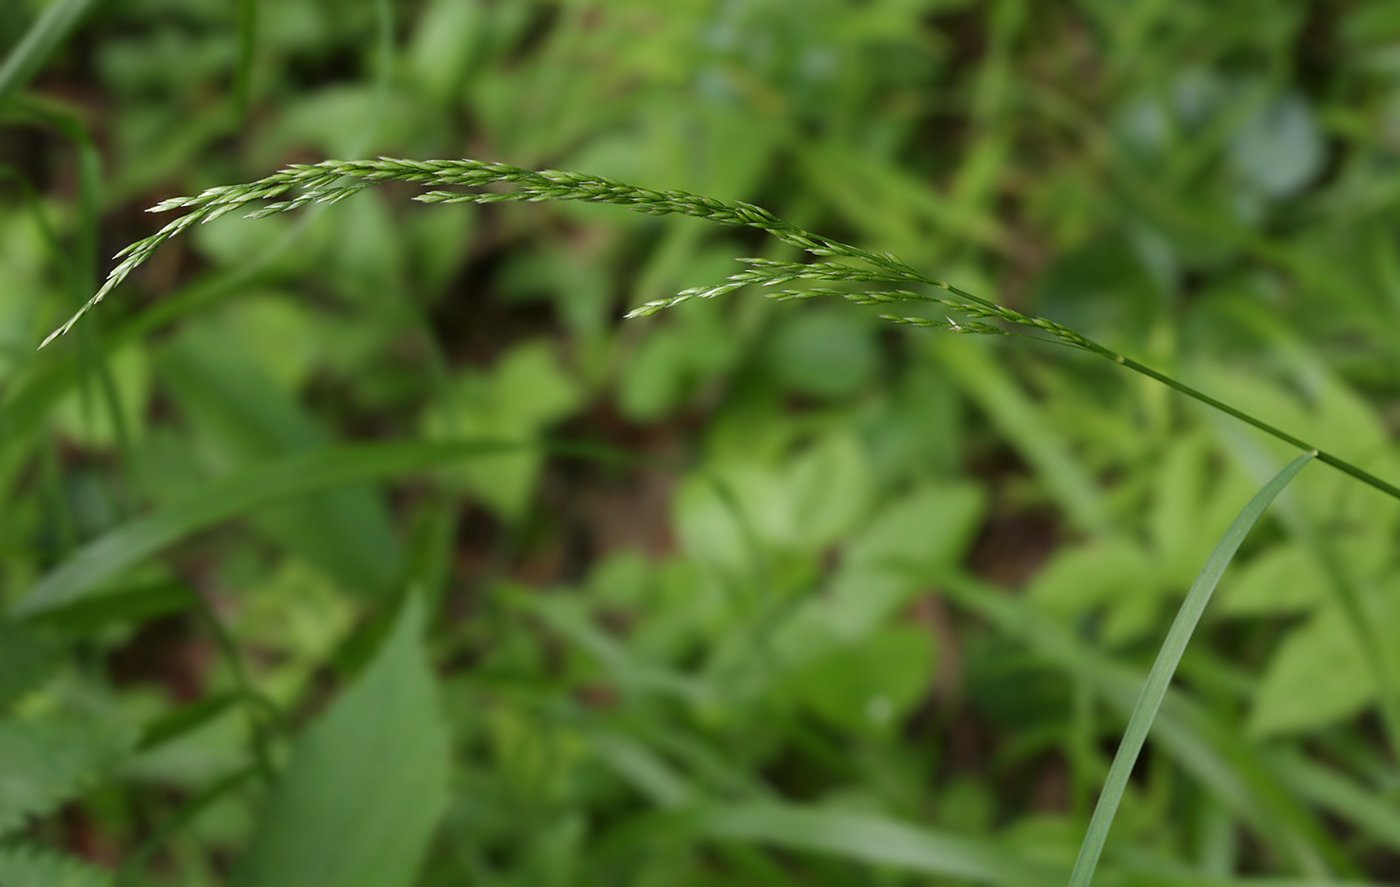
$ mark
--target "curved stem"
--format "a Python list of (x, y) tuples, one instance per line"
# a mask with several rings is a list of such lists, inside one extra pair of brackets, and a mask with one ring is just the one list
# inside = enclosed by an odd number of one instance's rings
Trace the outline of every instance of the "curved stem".
[(1240, 420), (1306, 453), (1313, 453), (1319, 461), (1345, 473), (1395, 499), (1400, 500), (1400, 488), (1343, 459), (1325, 451), (1301, 439), (1148, 366), (1104, 348), (1103, 354), (1126, 368), (1153, 379), (1217, 410)]

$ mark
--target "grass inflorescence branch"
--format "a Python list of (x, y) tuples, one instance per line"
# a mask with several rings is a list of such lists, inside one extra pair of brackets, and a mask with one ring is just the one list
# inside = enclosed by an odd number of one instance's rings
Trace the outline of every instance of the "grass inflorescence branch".
[[(976, 334), (1005, 334), (1009, 325), (1035, 331), (1040, 338), (1099, 355), (1247, 423), (1341, 471), (1400, 501), (1400, 488), (1255, 417), (1119, 353), (1057, 322), (1015, 311), (916, 270), (892, 253), (873, 251), (807, 231), (758, 206), (742, 202), (728, 202), (683, 191), (646, 189), (599, 176), (556, 170), (529, 170), (502, 163), (473, 160), (416, 160), (381, 158), (373, 160), (328, 160), (312, 164), (294, 164), (255, 182), (214, 187), (193, 196), (172, 198), (152, 207), (150, 212), (185, 211), (157, 232), (124, 248), (98, 292), (68, 320), (43, 341), (41, 348), (63, 335), (167, 241), (191, 227), (237, 211), (255, 218), (343, 200), (367, 187), (387, 181), (414, 184), (427, 189), (413, 199), (430, 204), (567, 201), (607, 204), (650, 215), (686, 215), (723, 225), (756, 228), (819, 259), (808, 263), (763, 259), (740, 259), (746, 268), (717, 285), (693, 288), (635, 307), (627, 317), (643, 317), (694, 299), (711, 299), (750, 286), (777, 287), (797, 281), (855, 284), (896, 284), (900, 289), (848, 292), (827, 288), (777, 291), (777, 299), (836, 296), (861, 304), (933, 303), (968, 318), (939, 320), (889, 313), (880, 316), (894, 323)], [(914, 290), (921, 286), (941, 291), (932, 295)]]

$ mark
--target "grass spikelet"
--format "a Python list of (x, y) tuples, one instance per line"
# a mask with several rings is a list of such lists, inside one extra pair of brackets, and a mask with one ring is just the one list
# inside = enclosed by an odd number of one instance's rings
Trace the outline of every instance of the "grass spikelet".
[[(477, 160), (413, 160), (383, 157), (373, 160), (328, 160), (312, 164), (294, 164), (255, 182), (209, 188), (197, 195), (167, 199), (150, 209), (154, 212), (185, 210), (184, 214), (118, 253), (118, 261), (94, 296), (39, 345), (41, 349), (68, 331), (169, 240), (191, 227), (239, 210), (254, 218), (297, 210), (310, 205), (337, 203), (372, 185), (387, 182), (409, 183), (427, 189), (413, 199), (430, 204), (571, 201), (606, 204), (650, 215), (685, 215), (723, 225), (758, 229), (820, 260), (808, 263), (743, 258), (744, 270), (715, 286), (690, 288), (668, 298), (646, 302), (626, 315), (639, 318), (694, 299), (712, 299), (750, 285), (777, 286), (796, 280), (860, 283), (881, 282), (941, 289), (945, 295), (932, 296), (904, 289), (863, 295), (869, 305), (903, 301), (932, 302), (968, 315), (970, 322), (938, 321), (895, 314), (881, 315), (890, 322), (957, 332), (1002, 333), (998, 322), (1034, 329), (1067, 346), (1099, 355), (1238, 419), (1306, 453), (1317, 449), (1307, 442), (1047, 318), (1026, 315), (919, 272), (893, 253), (869, 250), (804, 230), (755, 205), (726, 201), (678, 190), (660, 191), (626, 184), (605, 177), (557, 170), (528, 170), (502, 163)], [(1317, 459), (1400, 501), (1400, 488), (1324, 450)]]

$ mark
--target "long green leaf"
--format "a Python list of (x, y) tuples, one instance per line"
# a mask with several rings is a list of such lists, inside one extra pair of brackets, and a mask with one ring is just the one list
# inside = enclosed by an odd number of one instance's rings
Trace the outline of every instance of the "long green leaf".
[(703, 835), (716, 840), (770, 844), (789, 849), (860, 860), (867, 863), (979, 883), (1017, 885), (1055, 884), (1055, 870), (1020, 860), (1004, 847), (966, 836), (938, 832), (874, 814), (830, 808), (812, 808), (769, 802), (717, 806), (698, 813), (694, 824)]
[[(1309, 810), (1300, 803), (1270, 759), (1242, 737), (1239, 727), (1224, 723), (1180, 691), (1170, 689), (1154, 725), (1154, 738), (1161, 749), (1227, 808), (1249, 824), (1259, 840), (1293, 862), (1304, 873), (1319, 877), (1330, 869), (1354, 875), (1346, 855)], [(1001, 635), (1021, 641), (1039, 657), (1077, 679), (1126, 717), (1136, 705), (1145, 675), (1110, 658), (1054, 620), (1043, 615), (1019, 597), (965, 576), (954, 575), (947, 578), (945, 589), (956, 602), (987, 620)]]
[(96, 4), (97, 0), (55, 0), (43, 12), (23, 38), (6, 57), (0, 68), (0, 105), (4, 104), (33, 77), (56, 48), (89, 10)]
[(33, 616), (81, 599), (101, 583), (159, 551), (207, 527), (267, 505), (312, 492), (373, 480), (418, 472), (471, 457), (514, 451), (534, 444), (493, 441), (353, 445), (310, 450), (212, 482), (151, 515), (136, 520), (93, 541), (60, 566), (42, 578), (14, 607), (16, 615)]
[(1235, 519), (1208, 559), (1205, 566), (1189, 591), (1160, 649), (1129, 720), (1086, 834), (1070, 880), (1070, 887), (1086, 887), (1090, 885), (1110, 829), (1133, 769), (1186, 647), (1220, 579), (1246, 536), (1276, 497), (1314, 456), (1306, 453), (1285, 467), (1256, 494)]

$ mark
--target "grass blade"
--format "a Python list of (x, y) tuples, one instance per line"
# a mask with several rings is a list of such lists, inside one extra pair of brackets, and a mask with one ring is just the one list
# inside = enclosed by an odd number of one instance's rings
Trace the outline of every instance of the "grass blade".
[(237, 118), (240, 122), (246, 122), (251, 103), (252, 70), (258, 33), (258, 9), (257, 0), (241, 0), (239, 11), (239, 41), (238, 64), (235, 77), (235, 107)]
[[(1178, 690), (1170, 689), (1154, 724), (1154, 738), (1159, 748), (1226, 808), (1247, 823), (1257, 839), (1288, 860), (1302, 873), (1319, 879), (1332, 870), (1353, 876), (1358, 875), (1342, 848), (1331, 838), (1321, 823), (1295, 796), (1256, 745), (1246, 742), (1237, 726), (1223, 721)], [(1001, 634), (1017, 639), (1042, 660), (1073, 677), (1125, 717), (1132, 713), (1146, 678), (1144, 673), (1121, 664), (1084, 641), (1083, 637), (1036, 610), (1019, 597), (961, 574), (947, 577), (945, 589), (953, 602), (984, 619)]]
[(703, 808), (695, 814), (695, 828), (706, 837), (716, 841), (767, 844), (794, 851), (819, 854), (976, 883), (1018, 885), (1054, 884), (1054, 869), (1023, 860), (1003, 847), (987, 841), (931, 830), (875, 814), (831, 808), (806, 807), (772, 802), (754, 802)]
[(16, 47), (9, 53), (0, 69), (0, 105), (4, 104), (36, 74), (46, 60), (87, 12), (96, 4), (96, 0), (57, 0), (47, 7)]
[(94, 540), (36, 583), (29, 594), (14, 606), (15, 615), (34, 616), (81, 599), (100, 583), (166, 547), (202, 529), (269, 504), (305, 494), (371, 480), (418, 472), (476, 456), (502, 453), (539, 445), (533, 443), (493, 441), (463, 441), (459, 442), (353, 445), (313, 449), (214, 481), (157, 512), (138, 519)]
[(1157, 655), (1128, 723), (1093, 815), (1070, 880), (1070, 887), (1086, 887), (1090, 884), (1130, 776), (1185, 649), (1221, 577), (1246, 536), (1275, 498), (1315, 455), (1303, 454), (1285, 467), (1258, 492), (1238, 515), (1212, 553), (1187, 595)]

